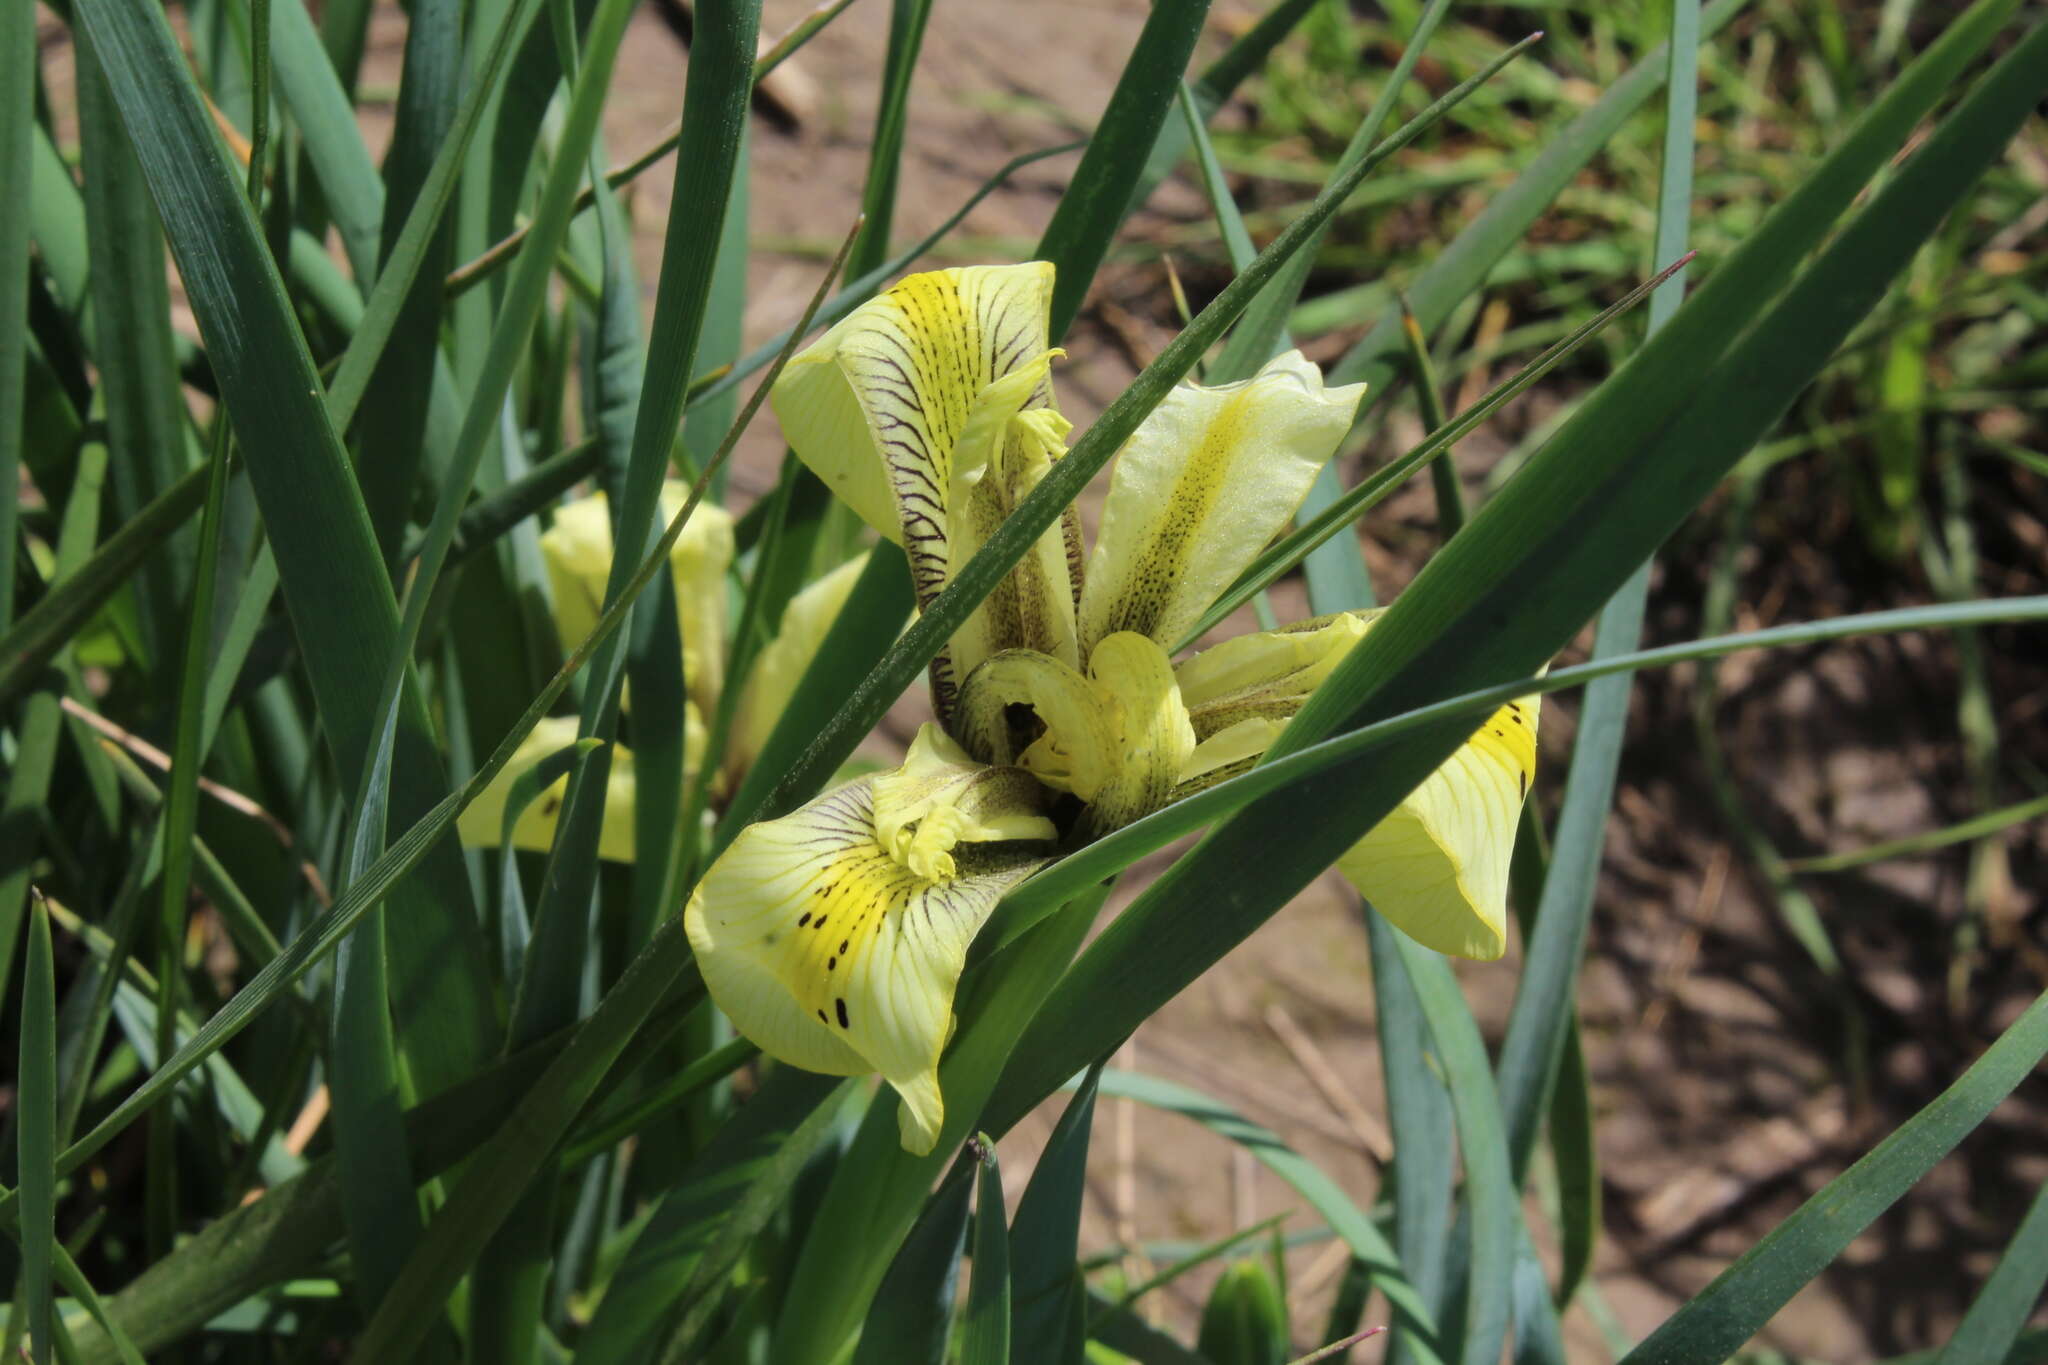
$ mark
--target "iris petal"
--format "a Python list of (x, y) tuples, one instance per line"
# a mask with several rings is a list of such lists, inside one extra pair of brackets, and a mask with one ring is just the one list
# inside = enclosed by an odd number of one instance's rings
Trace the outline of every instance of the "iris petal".
[(1118, 631), (1135, 631), (1171, 647), (1287, 523), (1350, 426), (1364, 385), (1325, 388), (1317, 367), (1292, 350), (1241, 383), (1214, 387), (1185, 383), (1172, 390), (1117, 455), (1093, 553), (1088, 561), (1080, 609), (1082, 648)]
[(1025, 773), (977, 765), (933, 727), (926, 726), (902, 770), (845, 784), (784, 818), (748, 826), (710, 869), (685, 907), (685, 924), (709, 991), (740, 1031), (772, 1056), (807, 1069), (842, 1075), (878, 1071), (899, 1093), (904, 1147), (921, 1154), (935, 1146), (944, 1120), (936, 1066), (953, 1026), (952, 1003), (968, 945), (1006, 890), (1040, 864), (1053, 828), (1037, 811), (1038, 787)]
[[(726, 577), (736, 550), (731, 514), (711, 502), (698, 503), (670, 555), (684, 659), (684, 678), (692, 700), (705, 711), (714, 705), (721, 686), (725, 651)], [(611, 518), (605, 494), (599, 492), (556, 508), (551, 526), (539, 538), (553, 593), (553, 612), (564, 651), (581, 643), (597, 623), (614, 555)], [(685, 503), (688, 488), (678, 480), (665, 481), (660, 497), (661, 517), (672, 518)]]
[[(1336, 864), (1382, 915), (1423, 944), (1451, 955), (1490, 960), (1504, 951), (1507, 876), (1522, 803), (1534, 778), (1539, 701), (1531, 696), (1499, 709), (1469, 740)], [(1319, 684), (1366, 638), (1380, 611), (1341, 614), (1235, 638), (1182, 662), (1175, 673), (1200, 745), (1185, 765), (1176, 799), (1251, 767)]]
[(1383, 916), (1424, 945), (1453, 956), (1492, 961), (1504, 952), (1508, 874), (1521, 806), (1534, 775), (1539, 698), (1529, 697), (1502, 707), (1457, 751), (1339, 861), (1338, 868)]
[[(502, 822), (514, 782), (521, 774), (578, 739), (578, 718), (566, 716), (541, 719), (515, 751), (510, 761), (458, 817), (457, 826), (462, 842), (471, 847), (499, 847), (502, 842)], [(598, 851), (605, 860), (631, 863), (635, 852), (634, 818), (637, 788), (633, 754), (626, 746), (613, 744)], [(513, 827), (513, 847), (546, 853), (552, 846), (568, 781), (566, 774), (530, 801)], [(686, 766), (693, 773), (701, 756), (705, 728), (686, 700)]]
[[(875, 529), (907, 550), (918, 608), (925, 607), (1064, 448), (1065, 426), (1050, 409), (1048, 316), (1054, 269), (1038, 261), (1016, 266), (955, 269), (912, 275), (856, 310), (789, 363), (770, 396), (786, 436), (801, 459)], [(958, 680), (987, 654), (1010, 647), (1040, 648), (1074, 661), (1072, 524), (1050, 531), (933, 664), (934, 699), (942, 716), (949, 715)]]
[[(956, 723), (968, 749), (988, 762), (1018, 762), (1052, 786), (1072, 793), (1088, 806), (1081, 831), (1084, 838), (1119, 828), (1166, 803), (1196, 747), (1197, 739), (1166, 654), (1155, 641), (1128, 631), (1110, 636), (1094, 647), (1087, 675), (1059, 661), (1030, 651), (1006, 651), (990, 657), (966, 682)], [(1042, 734), (1019, 728), (1018, 707), (1026, 707)]]

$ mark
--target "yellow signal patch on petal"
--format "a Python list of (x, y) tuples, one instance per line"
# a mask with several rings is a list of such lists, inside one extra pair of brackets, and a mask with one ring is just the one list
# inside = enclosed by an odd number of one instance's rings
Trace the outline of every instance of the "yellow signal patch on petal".
[[(1028, 651), (1006, 651), (991, 657), (966, 680), (956, 725), (971, 753), (992, 763), (1020, 763), (1050, 786), (1072, 793), (1088, 807), (1081, 834), (1089, 837), (1118, 828), (1165, 804), (1196, 747), (1196, 736), (1164, 650), (1148, 637), (1127, 632), (1108, 636), (1094, 648), (1087, 675), (1055, 659)], [(1019, 707), (1028, 708), (1031, 724), (1020, 725)]]
[[(872, 527), (907, 550), (917, 604), (922, 610), (1042, 471), (1041, 462), (1063, 453), (1064, 423), (1052, 427), (1033, 416), (1051, 409), (1049, 313), (1054, 268), (1035, 262), (1014, 266), (953, 269), (912, 275), (859, 308), (789, 362), (770, 395), (785, 435), (800, 458)], [(933, 668), (935, 702), (948, 715), (958, 678), (987, 654), (1006, 647), (1043, 647), (1078, 658), (1061, 637), (1071, 637), (1070, 526), (1050, 532), (998, 593), (996, 607), (977, 614)], [(970, 508), (985, 481), (989, 495)], [(1006, 615), (1001, 594), (1013, 600)]]
[[(515, 780), (549, 756), (576, 743), (580, 723), (573, 715), (541, 719), (516, 750), (507, 765), (457, 818), (458, 834), (468, 847), (501, 847), (503, 820)], [(632, 751), (622, 745), (613, 744), (598, 848), (599, 856), (610, 861), (631, 863), (635, 854), (636, 781)], [(544, 853), (552, 847), (569, 779), (565, 774), (536, 796), (520, 814), (513, 828), (513, 847)], [(686, 764), (693, 773), (700, 759), (705, 730), (687, 701)]]
[(1482, 960), (1497, 959), (1504, 951), (1508, 874), (1521, 808), (1534, 777), (1540, 698), (1532, 696), (1504, 705), (1457, 751), (1339, 861), (1338, 867), (1380, 914), (1422, 944), (1449, 955)]
[(1118, 631), (1135, 631), (1171, 647), (1288, 522), (1349, 428), (1364, 385), (1325, 388), (1318, 368), (1292, 350), (1241, 383), (1212, 387), (1183, 382), (1153, 411), (1117, 455), (1093, 553), (1087, 565), (1080, 609), (1082, 648)]
[(933, 726), (927, 725), (901, 770), (844, 784), (787, 816), (745, 828), (706, 874), (685, 908), (685, 925), (709, 991), (742, 1034), (785, 1063), (833, 1075), (878, 1071), (899, 1093), (902, 1144), (917, 1155), (933, 1149), (944, 1122), (936, 1068), (953, 1025), (952, 1002), (968, 946), (1005, 892), (1040, 864), (1055, 830), (1038, 810), (1040, 790), (1027, 773), (978, 765)]

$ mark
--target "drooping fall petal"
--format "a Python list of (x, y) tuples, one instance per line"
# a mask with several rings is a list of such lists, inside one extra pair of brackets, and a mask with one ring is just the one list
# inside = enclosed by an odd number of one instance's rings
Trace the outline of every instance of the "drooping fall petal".
[(1292, 350), (1240, 383), (1210, 387), (1185, 382), (1173, 390), (1125, 444), (1116, 459), (1095, 545), (1087, 565), (1080, 609), (1082, 649), (1117, 631), (1135, 631), (1171, 648), (1290, 519), (1349, 428), (1364, 385), (1325, 388), (1318, 368)]
[[(1108, 636), (1094, 648), (1086, 675), (1054, 658), (1028, 651), (1006, 651), (991, 657), (966, 680), (955, 725), (969, 751), (991, 762), (1018, 762), (1052, 787), (1072, 793), (1088, 806), (1081, 833), (1092, 836), (1118, 828), (1165, 804), (1196, 748), (1196, 736), (1165, 652), (1151, 639), (1129, 632)], [(1017, 707), (1028, 707), (1039, 732), (1018, 729)]]
[[(800, 459), (872, 526), (907, 550), (918, 607), (923, 610), (1064, 449), (1065, 424), (1052, 409), (1048, 326), (1053, 267), (1039, 262), (1007, 267), (978, 267), (914, 274), (857, 309), (790, 362), (770, 395), (785, 435)], [(1073, 623), (1078, 536), (1072, 517), (1046, 534), (933, 663), (934, 697), (942, 716), (949, 713), (959, 679), (985, 656), (1004, 648), (1035, 648), (1075, 662)]]
[[(733, 520), (724, 509), (706, 500), (695, 508), (670, 554), (687, 690), (698, 707), (709, 711), (720, 691), (725, 656), (726, 580), (735, 552)], [(614, 555), (611, 518), (606, 497), (601, 491), (556, 508), (552, 525), (539, 538), (553, 591), (555, 621), (564, 650), (579, 644), (596, 625)], [(660, 496), (661, 518), (673, 518), (687, 499), (687, 486), (674, 479), (665, 482)]]
[[(1504, 951), (1507, 875), (1522, 804), (1534, 775), (1539, 701), (1531, 696), (1502, 708), (1463, 746), (1339, 861), (1338, 867), (1387, 919), (1429, 947), (1457, 956), (1492, 960)], [(1178, 798), (1243, 770), (1254, 764), (1303, 703), (1353, 648), (1361, 647), (1380, 611), (1340, 614), (1232, 639), (1181, 662), (1176, 673), (1199, 744), (1183, 771)]]
[(1484, 960), (1496, 959), (1504, 952), (1508, 874), (1520, 812), (1535, 771), (1539, 698), (1529, 697), (1502, 707), (1457, 751), (1339, 861), (1338, 868), (1382, 915), (1422, 944), (1449, 955)]
[(936, 1145), (945, 1117), (936, 1068), (952, 1027), (952, 1002), (969, 943), (1006, 891), (1042, 862), (1056, 831), (1040, 812), (1041, 788), (1026, 772), (976, 764), (935, 726), (925, 726), (901, 769), (842, 785), (787, 816), (747, 827), (709, 870), (685, 907), (685, 924), (710, 994), (742, 1033), (780, 1061), (833, 1075), (878, 1071), (901, 1095), (900, 1130), (905, 1148), (921, 1155)]

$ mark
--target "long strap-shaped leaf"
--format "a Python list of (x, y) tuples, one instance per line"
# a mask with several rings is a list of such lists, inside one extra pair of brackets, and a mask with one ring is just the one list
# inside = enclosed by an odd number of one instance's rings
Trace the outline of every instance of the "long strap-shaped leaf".
[(1039, 243), (1037, 255), (1056, 264), (1058, 271), (1051, 308), (1050, 336), (1056, 340), (1067, 331), (1132, 200), (1134, 190), (1172, 105), (1209, 8), (1209, 0), (1159, 0), (1151, 11), (1079, 165)]
[[(353, 790), (377, 730), (379, 669), (398, 637), (396, 609), (344, 451), (321, 402), (319, 382), (276, 271), (160, 9), (139, 0), (87, 0), (78, 6), (148, 180), (239, 438), (280, 570), (282, 584), (343, 784)], [(491, 1049), (491, 1005), (467, 879), (452, 845), (428, 857), (422, 877), (399, 889), (393, 922), (401, 1032), (420, 1087), (429, 1093), (474, 1070)], [(398, 728), (391, 811), (400, 822), (418, 818), (446, 789), (417, 690), (410, 687)], [(403, 1027), (412, 1008), (432, 1001), (438, 1026), (415, 1031)]]
[[(8, 491), (0, 501), (0, 636), (12, 625), (15, 577), (14, 569), (20, 458), (23, 442), (30, 232), (31, 215), (26, 205), (17, 203), (9, 213), (0, 214), (0, 488)], [(37, 55), (35, 7), (23, 4), (9, 7), (0, 17), (0, 183), (19, 187), (18, 196), (31, 182), (35, 141), (34, 92)]]
[[(2045, 79), (2038, 31), (2005, 59), (1759, 323), (1758, 299), (1770, 296), (2001, 25), (2010, 5), (1985, 2), (1950, 27), (1797, 192), (1787, 198), (1694, 298), (1425, 569), (1374, 628), (1374, 644), (1341, 664), (1269, 752), (1269, 762), (1330, 733), (1417, 707), (1450, 692), (1535, 672), (1771, 425), (1881, 295), (1889, 280), (2011, 136)], [(1470, 723), (1450, 722), (1388, 747), (1369, 764), (1349, 763), (1235, 816), (1151, 886), (1088, 948), (1020, 1045), (983, 1125), (1000, 1133), (1077, 1069), (1114, 1048), (1134, 1027), (1271, 916), (1472, 734)]]
[[(1505, 191), (1494, 198), (1403, 291), (1424, 333), (1433, 333), (1515, 245), (1568, 184), (1613, 138), (1618, 129), (1661, 88), (1667, 76), (1668, 52), (1660, 45), (1625, 73), (1588, 109), (1546, 144)], [(1369, 386), (1361, 417), (1389, 391), (1406, 349), (1397, 312), (1377, 323), (1330, 372), (1330, 383), (1366, 382)], [(1743, 10), (1749, 0), (1715, 0), (1700, 13), (1700, 36), (1711, 37)]]
[(1104, 888), (1085, 891), (1014, 946), (1002, 972), (988, 972), (964, 987), (958, 1028), (939, 1069), (948, 1109), (941, 1137), (931, 1153), (920, 1158), (902, 1150), (894, 1094), (876, 1098), (840, 1163), (810, 1225), (815, 1229), (860, 1229), (860, 1237), (811, 1236), (805, 1239), (784, 1300), (805, 1305), (804, 1312), (784, 1315), (776, 1325), (770, 1356), (771, 1365), (807, 1365), (838, 1358), (851, 1334), (858, 1329), (897, 1248), (909, 1233), (949, 1155), (973, 1131), (972, 1122), (1023, 1027), (1080, 945), (1107, 893)]
[[(693, 59), (685, 93), (678, 177), (691, 188), (690, 200), (670, 214), (630, 452), (615, 513), (615, 555), (604, 596), (607, 605), (622, 599), (656, 530), (660, 489), (695, 365), (726, 207), (742, 141), (761, 0), (717, 0), (699, 6), (693, 40)], [(513, 1036), (525, 1039), (568, 1023), (575, 1016), (581, 949), (610, 763), (609, 749), (595, 754), (571, 775), (514, 1009)], [(602, 643), (593, 657), (578, 733), (609, 740), (616, 731), (628, 637), (622, 633)], [(535, 258), (531, 251), (521, 257), (520, 269)]]
[(1809, 1200), (1625, 1357), (1621, 1365), (1717, 1365), (1761, 1329), (1787, 1300), (1845, 1250), (1849, 1243), (1974, 1129), (2048, 1054), (2048, 994), (2042, 996), (1945, 1092)]
[[(1303, 1197), (1347, 1245), (1395, 1312), (1427, 1338), (1435, 1329), (1428, 1312), (1403, 1275), (1397, 1256), (1377, 1225), (1321, 1167), (1287, 1147), (1278, 1136), (1207, 1095), (1174, 1082), (1144, 1074), (1107, 1069), (1101, 1079), (1102, 1094), (1133, 1099), (1202, 1124), (1218, 1136), (1238, 1144)], [(1419, 1339), (1414, 1358), (1424, 1365), (1436, 1365), (1435, 1355)]]

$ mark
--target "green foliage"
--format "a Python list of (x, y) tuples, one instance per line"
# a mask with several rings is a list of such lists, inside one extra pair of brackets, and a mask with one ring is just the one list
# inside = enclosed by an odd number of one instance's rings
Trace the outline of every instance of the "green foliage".
[[(1524, 36), (1521, 11), (1400, 3), (1384, 18), (1283, 0), (1204, 68), (1204, 0), (1153, 4), (1037, 248), (1057, 266), (1052, 336), (1066, 333), (1164, 177), (1199, 186), (1209, 212), (1166, 236), (1208, 299), (913, 622), (905, 555), (878, 544), (746, 768), (730, 762), (747, 680), (806, 585), (857, 551), (843, 508), (790, 456), (752, 509), (723, 467), (794, 348), (950, 241), (981, 197), (1053, 147), (1003, 165), (934, 235), (901, 251), (891, 232), (929, 62), (926, 0), (894, 4), (858, 223), (798, 324), (747, 352), (750, 111), (762, 77), (845, 9), (828, 5), (764, 49), (758, 0), (698, 0), (646, 330), (625, 185), (655, 158), (607, 173), (602, 135), (632, 0), (411, 4), (393, 130), (380, 165), (364, 135), (366, 3), (194, 0), (176, 29), (149, 0), (77, 0), (50, 10), (77, 57), (76, 88), (52, 86), (31, 5), (0, 18), (0, 182), (0, 323), (0, 996), (13, 1029), (11, 1334), (32, 1360), (699, 1361), (1284, 1363), (1308, 1332), (1290, 1309), (1282, 1231), (1349, 1256), (1329, 1342), (1383, 1301), (1401, 1362), (1554, 1361), (1600, 1225), (1596, 1127), (1576, 1000), (1636, 671), (1756, 649), (2048, 619), (2048, 601), (1984, 590), (1953, 435), (2038, 482), (2038, 413), (2001, 435), (1959, 416), (2040, 386), (2040, 265), (2003, 234), (2038, 190), (2005, 156), (2048, 86), (2048, 24), (2014, 4), (1818, 25), (1797, 50), (1759, 47), (1782, 6), (1679, 0), (1649, 22), (1602, 4), (1561, 9), (1566, 42)], [(1335, 471), (1210, 619), (1299, 573), (1318, 612), (1371, 602), (1355, 521), (1427, 464), (1438, 481), (1441, 547), (1260, 763), (1060, 857), (1012, 890), (971, 949), (940, 1074), (947, 1112), (935, 1151), (903, 1150), (894, 1092), (761, 1058), (708, 1001), (678, 907), (747, 825), (791, 811), (836, 779), (964, 620), (1181, 379), (1239, 380), (1291, 339), (1335, 353), (1332, 378), (1370, 382), (1357, 434), (1381, 442), (1403, 377), (1425, 384), (1425, 441), (1346, 488)], [(1188, 1087), (1104, 1065), (1130, 1033), (1285, 905), (1508, 699), (1587, 685), (1548, 860), (1524, 858), (1520, 973), (1496, 1060), (1451, 966), (1364, 908), (1376, 1029), (1395, 1157), (1382, 1206), (1229, 1107)], [(1752, 487), (1788, 410), (1809, 449), (1833, 423), (1832, 487), (1883, 564), (1923, 572), (1938, 604), (1639, 648), (1652, 555), (1740, 468)], [(2045, 997), (1927, 1106), (1758, 1242), (1626, 1358), (1707, 1365), (1737, 1352), (2048, 1057)], [(1272, 1175), (1317, 1223), (1245, 1228), (1128, 1277), (1093, 1257), (1085, 1220), (1098, 1102), (1151, 1106)], [(2043, 797), (1996, 801), (1998, 724), (1979, 665), (1956, 703), (1978, 812), (1921, 836), (1772, 867), (1781, 881), (1988, 838), (2042, 813)], [(1940, 1361), (2031, 1357), (2048, 1196), (2037, 1198)], [(613, 556), (586, 640), (556, 640), (539, 534), (583, 485), (606, 492)], [(726, 639), (684, 639), (671, 556), (705, 498), (740, 514)], [(1566, 415), (1465, 519), (1455, 444), (1539, 381), (1569, 395)], [(1538, 318), (1485, 345), (1533, 359), (1479, 403), (1446, 409), (1437, 377), (1472, 369), (1482, 288)], [(558, 706), (578, 738), (510, 780), (497, 849), (465, 850), (451, 828)], [(995, 1142), (1068, 1086), (1057, 1121), (1007, 1209)], [(636, 862), (599, 857), (630, 752)], [(1115, 881), (1179, 839), (1208, 832), (1188, 849), (1097, 924)], [(512, 848), (519, 818), (563, 777), (546, 852)], [(726, 688), (702, 714), (689, 710), (684, 656), (722, 660)], [(1222, 1259), (1198, 1322), (1145, 1316)], [(1532, 1227), (1531, 1170), (1555, 1174), (1557, 1227)], [(1650, 294), (1648, 338), (1624, 314), (1690, 246), (1700, 261)], [(1591, 661), (1544, 671), (1590, 621)], [(1788, 102), (1760, 136), (1759, 79)], [(678, 474), (694, 487), (664, 520), (663, 483)]]

